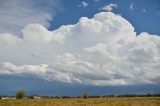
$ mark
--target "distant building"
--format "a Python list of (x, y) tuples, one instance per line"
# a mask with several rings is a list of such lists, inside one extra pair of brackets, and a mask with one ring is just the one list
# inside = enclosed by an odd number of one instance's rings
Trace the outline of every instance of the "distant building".
[(2, 100), (11, 99), (17, 99), (14, 97), (1, 97)]
[(32, 96), (29, 98), (34, 99), (40, 99), (42, 97), (38, 96)]

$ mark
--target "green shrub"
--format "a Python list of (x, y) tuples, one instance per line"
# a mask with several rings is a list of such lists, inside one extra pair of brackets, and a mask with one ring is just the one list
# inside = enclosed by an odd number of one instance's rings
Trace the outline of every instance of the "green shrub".
[(20, 99), (24, 98), (25, 94), (26, 93), (22, 90), (19, 90), (16, 94), (16, 98), (19, 99)]

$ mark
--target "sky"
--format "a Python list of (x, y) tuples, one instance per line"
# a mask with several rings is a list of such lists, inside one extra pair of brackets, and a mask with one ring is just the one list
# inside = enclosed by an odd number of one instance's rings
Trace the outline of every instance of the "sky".
[(88, 91), (92, 95), (123, 94), (131, 93), (135, 94), (154, 93), (160, 93), (160, 29), (160, 1), (158, 0), (111, 0), (37, 0), (0, 0), (0, 95), (15, 95), (16, 91), (21, 89), (26, 91), (28, 95), (36, 94), (41, 95), (48, 95), (52, 96), (59, 95), (81, 95), (83, 91)]

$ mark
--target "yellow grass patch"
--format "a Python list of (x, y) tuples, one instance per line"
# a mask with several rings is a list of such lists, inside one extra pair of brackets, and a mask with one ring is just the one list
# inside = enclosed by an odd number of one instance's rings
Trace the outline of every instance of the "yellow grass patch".
[(123, 98), (117, 97), (118, 98), (114, 97), (116, 98), (93, 98), (83, 99), (79, 98), (65, 99), (24, 99), (8, 100), (0, 100), (0, 106), (160, 106), (160, 97), (121, 97)]

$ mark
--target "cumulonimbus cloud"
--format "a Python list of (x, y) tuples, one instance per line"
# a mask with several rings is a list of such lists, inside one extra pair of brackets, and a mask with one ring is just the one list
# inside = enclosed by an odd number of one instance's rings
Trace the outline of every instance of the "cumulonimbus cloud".
[(15, 35), (8, 33), (0, 33), (0, 75), (21, 75), (30, 74), (41, 77), (41, 78), (52, 81), (52, 80), (57, 81), (68, 83), (77, 83), (93, 85), (122, 85), (145, 84), (160, 83), (160, 37), (156, 35), (151, 35), (145, 32), (138, 35), (134, 31), (134, 27), (126, 20), (122, 17), (113, 13), (109, 12), (102, 12), (97, 14), (92, 18), (83, 17), (74, 25), (69, 25), (61, 26), (59, 29), (51, 31), (47, 30), (46, 28), (39, 24), (29, 24), (22, 30), (23, 34), (23, 38), (20, 38)]

